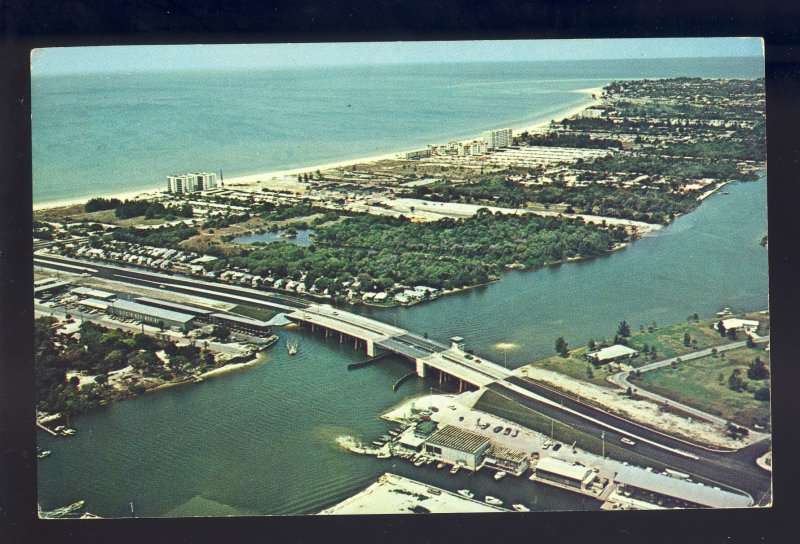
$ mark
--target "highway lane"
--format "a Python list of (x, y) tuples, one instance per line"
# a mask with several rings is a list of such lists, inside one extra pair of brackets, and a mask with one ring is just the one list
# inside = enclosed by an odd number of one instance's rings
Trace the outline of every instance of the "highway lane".
[[(171, 275), (143, 270), (139, 268), (131, 268), (106, 265), (95, 261), (85, 261), (48, 255), (44, 260), (34, 256), (34, 265), (58, 269), (67, 272), (74, 273), (70, 266), (76, 264), (93, 268), (98, 271), (93, 276), (114, 281), (120, 281), (157, 289), (160, 284), (170, 284), (167, 290), (189, 295), (204, 296), (197, 288), (209, 291), (217, 300), (237, 304), (245, 303), (240, 297), (246, 297), (254, 300), (248, 304), (260, 303), (270, 309), (276, 309), (275, 305), (286, 306), (299, 309), (309, 307), (307, 303), (249, 289), (210, 282), (185, 276)], [(64, 263), (61, 267), (54, 263)]]
[(690, 458), (642, 441), (637, 441), (636, 445), (629, 447), (634, 453), (675, 470), (688, 473), (715, 484), (746, 492), (757, 501), (771, 490), (771, 475), (755, 465), (755, 459), (770, 449), (770, 440), (761, 441), (736, 452), (726, 453), (707, 451), (657, 433), (648, 433), (637, 427), (627, 427), (628, 422), (596, 409), (590, 410), (564, 399), (564, 408), (568, 407), (613, 427), (625, 427), (618, 432), (566, 411), (558, 406), (539, 401), (511, 389), (503, 382), (496, 382), (486, 387), (539, 413), (599, 439), (604, 431), (606, 443), (619, 445), (628, 428), (633, 436), (640, 436), (671, 447), (694, 454), (698, 459)]

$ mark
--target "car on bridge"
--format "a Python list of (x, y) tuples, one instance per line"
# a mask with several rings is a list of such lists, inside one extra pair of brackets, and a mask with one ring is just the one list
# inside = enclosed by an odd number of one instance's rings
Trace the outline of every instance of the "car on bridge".
[(622, 443), (628, 445), (628, 446), (632, 446), (636, 444), (636, 442), (626, 437), (623, 437), (621, 440)]

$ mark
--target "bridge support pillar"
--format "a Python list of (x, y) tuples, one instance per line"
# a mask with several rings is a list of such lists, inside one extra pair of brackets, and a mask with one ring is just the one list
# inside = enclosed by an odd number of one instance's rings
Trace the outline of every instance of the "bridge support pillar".
[(374, 344), (374, 341), (372, 340), (367, 339), (366, 341), (365, 339), (367, 355), (371, 357), (372, 357), (376, 356)]
[(421, 378), (425, 378), (426, 376), (426, 367), (424, 361), (420, 360), (421, 359), (416, 359), (416, 371), (417, 375)]

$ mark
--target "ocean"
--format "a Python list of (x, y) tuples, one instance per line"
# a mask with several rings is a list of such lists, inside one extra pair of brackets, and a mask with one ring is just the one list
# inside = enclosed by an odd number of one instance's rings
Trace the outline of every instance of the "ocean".
[(553, 119), (588, 100), (579, 90), (602, 86), (615, 79), (686, 77), (763, 78), (763, 59), (747, 58), (655, 59), (604, 61), (481, 63), (477, 62), (413, 65), (375, 65), (296, 69), (114, 73), (47, 76), (32, 75), (33, 204), (165, 187), (168, 174), (192, 171), (222, 171), (225, 178), (340, 161), (416, 148), (431, 143), (478, 136), (483, 130), (532, 124)]

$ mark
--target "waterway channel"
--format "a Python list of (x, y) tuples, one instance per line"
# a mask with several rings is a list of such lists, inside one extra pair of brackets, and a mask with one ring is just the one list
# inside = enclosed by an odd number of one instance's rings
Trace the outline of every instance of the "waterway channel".
[[(84, 499), (88, 511), (104, 517), (145, 516), (308, 514), (323, 509), (366, 487), (386, 470), (449, 489), (470, 488), (479, 496), (492, 493), (507, 502), (524, 502), (536, 510), (596, 509), (600, 504), (567, 492), (508, 477), (499, 485), (487, 474), (452, 476), (431, 466), (417, 468), (397, 459), (379, 460), (346, 452), (334, 443), (335, 436), (346, 434), (370, 441), (392, 428), (376, 416), (406, 398), (428, 392), (436, 383), (412, 379), (393, 393), (391, 385), (410, 368), (402, 360), (392, 359), (348, 373), (346, 365), (367, 357), (335, 339), (322, 339), (291, 328), (278, 331), (283, 340), (262, 355), (259, 364), (194, 385), (183, 386), (116, 403), (73, 420), (77, 435), (65, 439), (38, 433), (39, 446), (54, 453), (38, 463), (39, 501), (46, 510)], [(551, 354), (555, 337), (563, 335), (571, 345), (583, 345), (587, 339), (612, 336), (619, 321), (625, 319), (636, 328), (641, 324), (682, 322), (692, 312), (707, 317), (727, 305), (736, 311), (765, 309), (768, 297), (767, 249), (758, 244), (767, 231), (765, 180), (756, 182), (734, 184), (707, 199), (700, 208), (659, 232), (607, 257), (529, 271), (505, 273), (500, 282), (409, 308), (381, 309), (363, 307), (355, 310), (444, 341), (455, 333), (466, 338), (468, 348), (501, 363), (505, 356), (498, 343), (515, 344), (506, 353), (509, 367)], [(283, 346), (287, 338), (299, 341), (300, 352), (290, 357)]]

